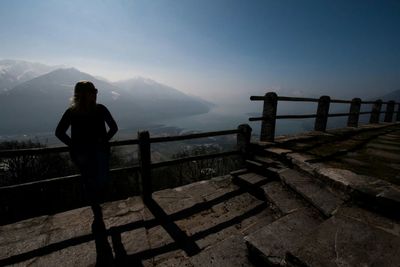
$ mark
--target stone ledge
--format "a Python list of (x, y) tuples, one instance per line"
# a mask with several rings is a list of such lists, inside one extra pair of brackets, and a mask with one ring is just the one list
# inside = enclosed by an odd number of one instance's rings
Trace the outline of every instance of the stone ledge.
[(396, 236), (400, 237), (400, 223), (378, 214), (355, 206), (344, 206), (339, 209), (335, 215), (345, 217), (347, 217), (351, 219), (356, 220), (374, 227)]
[(399, 210), (400, 204), (400, 191), (399, 187), (388, 182), (368, 176), (363, 175), (359, 175), (347, 170), (332, 168), (318, 168), (314, 170), (318, 177), (333, 187), (342, 189), (346, 192), (358, 203), (368, 208), (377, 210), (393, 218), (400, 218), (400, 214)]
[(298, 153), (289, 153), (286, 156), (297, 170), (317, 178), (325, 184), (332, 190), (336, 192), (340, 190), (343, 194), (344, 199), (347, 195), (367, 207), (374, 209), (379, 209), (384, 213), (395, 218), (400, 218), (400, 213), (397, 208), (400, 207), (400, 187), (383, 180), (364, 175), (360, 175), (348, 170), (329, 167), (322, 163), (312, 163), (308, 162), (315, 159), (315, 156)]
[(281, 182), (277, 181), (272, 181), (262, 187), (268, 200), (273, 204), (273, 206), (277, 208), (281, 214), (286, 215), (294, 212), (301, 209), (305, 208), (306, 206), (302, 199), (288, 189), (284, 187)]
[(307, 209), (303, 209), (285, 216), (257, 231), (245, 237), (246, 244), (249, 250), (250, 257), (254, 260), (261, 263), (259, 265), (268, 265), (277, 266), (285, 265), (285, 255), (288, 250), (294, 250), (300, 245), (303, 238), (304, 238), (321, 223), (321, 219), (318, 216)]
[(300, 248), (296, 249), (290, 249), (287, 257), (289, 261), (302, 266), (327, 266), (325, 267), (336, 266), (400, 266), (400, 238), (358, 220), (338, 215), (331, 218), (323, 223), (304, 240)]
[(343, 204), (343, 200), (326, 189), (318, 184), (315, 180), (308, 176), (302, 174), (296, 171), (291, 169), (287, 169), (279, 174), (283, 182), (303, 197), (327, 217), (331, 216), (338, 207)]

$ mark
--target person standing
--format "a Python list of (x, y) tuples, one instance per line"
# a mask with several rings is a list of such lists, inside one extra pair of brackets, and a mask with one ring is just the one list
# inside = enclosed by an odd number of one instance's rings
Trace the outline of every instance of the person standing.
[[(76, 164), (81, 173), (89, 202), (92, 207), (97, 210), (106, 186), (108, 178), (110, 152), (109, 141), (119, 129), (110, 112), (104, 105), (96, 103), (98, 91), (92, 82), (88, 81), (81, 81), (75, 84), (73, 100), (70, 107), (66, 110), (56, 128), (55, 135), (65, 144), (70, 148), (70, 153), (72, 161)], [(71, 127), (70, 136), (66, 133)]]
[[(92, 82), (88, 81), (81, 81), (75, 84), (73, 100), (70, 107), (66, 110), (56, 128), (55, 135), (65, 144), (69, 147), (72, 161), (76, 164), (80, 171), (82, 176), (87, 198), (92, 209), (94, 217), (92, 228), (95, 240), (97, 257), (96, 262), (96, 266), (113, 266), (113, 256), (111, 248), (107, 240), (107, 235), (100, 203), (102, 199), (108, 179), (110, 151), (109, 141), (115, 134), (118, 130), (117, 124), (108, 110), (104, 105), (96, 103), (98, 91)], [(69, 128), (71, 128), (70, 135), (66, 134)]]

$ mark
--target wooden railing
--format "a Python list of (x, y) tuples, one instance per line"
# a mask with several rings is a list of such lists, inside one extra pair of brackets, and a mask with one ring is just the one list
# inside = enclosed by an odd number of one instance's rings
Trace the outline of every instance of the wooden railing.
[[(242, 124), (236, 129), (230, 130), (190, 134), (177, 136), (157, 137), (150, 138), (150, 133), (147, 131), (138, 132), (138, 138), (136, 139), (110, 142), (111, 147), (130, 145), (138, 145), (139, 147), (138, 154), (139, 164), (127, 167), (111, 169), (111, 173), (131, 171), (139, 171), (141, 176), (142, 190), (143, 197), (147, 198), (151, 196), (152, 191), (151, 170), (156, 168), (168, 166), (196, 160), (200, 160), (243, 154), (247, 153), (250, 142), (251, 133), (252, 129), (246, 124)], [(156, 143), (178, 141), (227, 135), (231, 135), (236, 133), (237, 137), (237, 149), (224, 152), (188, 157), (172, 160), (154, 163), (151, 162), (151, 144)], [(0, 158), (6, 158), (31, 155), (37, 155), (51, 153), (60, 153), (69, 151), (68, 147), (64, 146), (59, 147), (23, 149), (13, 150), (0, 150)], [(16, 185), (12, 186), (0, 187), (0, 193), (2, 189), (9, 189), (10, 187), (29, 186), (36, 184), (45, 183), (52, 180), (69, 179), (73, 179), (81, 176), (77, 174), (63, 177), (57, 177), (43, 181), (37, 181), (25, 184)]]
[[(329, 117), (339, 117), (348, 116), (347, 125), (349, 127), (358, 127), (360, 115), (370, 114), (369, 123), (379, 123), (380, 114), (385, 113), (384, 122), (392, 122), (394, 114), (397, 114), (396, 121), (400, 121), (400, 104), (393, 101), (383, 102), (382, 100), (370, 101), (363, 101), (359, 98), (355, 98), (351, 100), (344, 100), (332, 99), (328, 96), (321, 96), (319, 99), (315, 98), (308, 98), (292, 97), (278, 96), (275, 92), (270, 92), (262, 96), (251, 96), (249, 100), (256, 101), (264, 101), (262, 116), (249, 118), (250, 121), (262, 121), (260, 137), (260, 141), (274, 141), (275, 135), (276, 119), (296, 119), (315, 118), (314, 129), (316, 131), (325, 131)], [(278, 101), (307, 102), (313, 102), (318, 103), (317, 111), (316, 114), (292, 115), (277, 115), (277, 109)], [(350, 104), (350, 108), (348, 113), (329, 113), (329, 108), (331, 103)], [(372, 104), (372, 110), (367, 112), (361, 112), (361, 104)], [(386, 104), (386, 111), (381, 111), (383, 104)], [(398, 105), (397, 111), (395, 111), (395, 106)]]

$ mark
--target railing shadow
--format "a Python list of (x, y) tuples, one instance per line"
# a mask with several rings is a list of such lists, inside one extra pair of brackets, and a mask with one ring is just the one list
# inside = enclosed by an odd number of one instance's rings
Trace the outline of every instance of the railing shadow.
[(92, 225), (92, 233), (94, 237), (96, 250), (96, 266), (112, 266), (114, 261), (112, 250), (110, 245), (107, 239), (107, 232), (103, 218), (102, 211), (100, 205), (96, 204), (91, 207), (94, 215), (94, 219)]
[[(268, 203), (264, 202), (252, 209), (229, 220), (221, 223), (190, 236), (189, 236), (176, 225), (175, 221), (187, 218), (202, 211), (209, 209), (213, 206), (223, 202), (246, 192), (243, 188), (238, 188), (214, 199), (200, 203), (169, 215), (167, 215), (157, 202), (152, 199), (146, 199), (145, 204), (153, 214), (155, 218), (147, 220), (141, 220), (126, 224), (112, 227), (107, 230), (105, 226), (101, 212), (92, 207), (94, 215), (94, 220), (92, 226), (92, 233), (75, 237), (32, 250), (8, 257), (0, 260), (0, 266), (16, 264), (37, 257), (43, 256), (74, 246), (89, 242), (94, 240), (96, 245), (97, 261), (96, 266), (142, 266), (142, 260), (146, 260), (165, 253), (180, 249), (186, 252), (189, 256), (197, 254), (201, 251), (195, 241), (234, 225), (263, 211), (268, 208)], [(122, 233), (141, 228), (149, 229), (157, 226), (162, 226), (168, 233), (173, 238), (174, 242), (158, 247), (140, 251), (134, 254), (128, 255), (122, 242), (121, 237)], [(111, 236), (112, 246), (115, 256), (113, 257), (111, 246), (108, 242), (108, 236)]]

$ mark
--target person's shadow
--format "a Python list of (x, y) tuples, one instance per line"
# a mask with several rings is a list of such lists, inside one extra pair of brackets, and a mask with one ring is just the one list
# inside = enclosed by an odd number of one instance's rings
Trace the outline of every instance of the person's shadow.
[(115, 266), (114, 261), (112, 250), (110, 245), (107, 239), (107, 233), (105, 225), (103, 220), (103, 216), (102, 211), (100, 205), (95, 204), (91, 206), (94, 215), (94, 219), (92, 225), (92, 232), (94, 236), (96, 249), (96, 266)]

